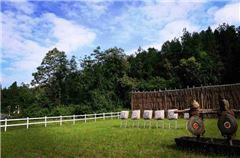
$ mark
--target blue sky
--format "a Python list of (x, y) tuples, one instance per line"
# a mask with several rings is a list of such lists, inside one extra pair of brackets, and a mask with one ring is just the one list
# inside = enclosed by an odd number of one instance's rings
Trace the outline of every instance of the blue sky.
[(32, 78), (31, 74), (36, 71), (36, 67), (40, 65), (42, 59), (48, 51), (55, 47), (66, 52), (69, 58), (73, 55), (81, 58), (92, 53), (92, 50), (98, 46), (104, 49), (116, 46), (124, 49), (126, 54), (133, 54), (139, 46), (145, 49), (149, 47), (154, 47), (160, 49), (163, 42), (180, 36), (184, 27), (190, 32), (204, 30), (209, 26), (215, 28), (224, 22), (238, 26), (240, 25), (240, 3), (237, 1), (219, 1), (183, 0), (179, 1), (175, 0), (149, 1), (128, 1), (124, 0), (114, 1), (97, 0), (81, 1), (33, 1), (21, 0), (15, 1), (3, 0), (1, 3), (1, 11), (0, 15), (1, 19), (1, 82), (3, 87), (11, 85), (14, 81), (20, 82), (30, 83)]

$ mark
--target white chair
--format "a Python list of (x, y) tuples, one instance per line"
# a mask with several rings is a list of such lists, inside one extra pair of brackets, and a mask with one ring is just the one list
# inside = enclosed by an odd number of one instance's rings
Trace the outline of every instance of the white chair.
[[(138, 128), (139, 126), (140, 112), (140, 110), (133, 110), (132, 112), (131, 119), (134, 120), (138, 120)], [(134, 127), (135, 123), (135, 121), (133, 121), (132, 127)]]
[(155, 112), (154, 119), (157, 120), (156, 127), (157, 129), (159, 126), (159, 120), (163, 120), (162, 123), (162, 128), (164, 128), (164, 124), (165, 112), (164, 110), (156, 110)]
[(178, 119), (178, 113), (176, 113), (174, 112), (178, 109), (169, 109), (168, 112), (168, 119), (170, 120), (175, 119), (173, 120)]
[(144, 122), (144, 129), (145, 127), (148, 119), (149, 125), (149, 129), (151, 127), (151, 123), (152, 115), (153, 111), (151, 110), (144, 110), (143, 117), (145, 121)]
[(129, 116), (129, 111), (121, 111), (120, 116), (121, 121), (122, 119), (120, 127), (122, 127), (125, 122), (125, 129), (127, 126), (127, 120)]
[(132, 120), (136, 120), (140, 119), (140, 110), (133, 110), (132, 113), (131, 118)]
[(129, 111), (121, 111), (120, 118), (121, 119), (128, 119), (129, 115)]
[[(189, 119), (189, 113), (187, 112), (185, 113), (184, 114), (184, 119)], [(185, 124), (186, 128), (187, 129), (188, 120), (187, 122), (186, 120), (186, 126)]]
[(154, 118), (157, 120), (163, 120), (165, 116), (164, 111), (165, 110), (156, 110), (155, 113)]
[[(168, 112), (168, 119), (171, 120), (175, 120), (175, 128), (177, 128), (178, 124), (177, 126), (178, 113), (176, 113), (174, 112), (178, 109), (169, 109)], [(169, 121), (169, 128), (171, 128), (171, 124)]]
[(184, 113), (184, 119), (189, 119), (189, 113)]

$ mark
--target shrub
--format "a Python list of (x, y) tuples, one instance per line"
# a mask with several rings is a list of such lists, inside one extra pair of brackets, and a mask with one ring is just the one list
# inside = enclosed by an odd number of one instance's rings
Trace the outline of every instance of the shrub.
[(48, 108), (43, 108), (37, 105), (33, 105), (29, 107), (25, 110), (24, 114), (25, 112), (26, 116), (31, 117), (35, 117), (48, 116), (50, 113)]
[(51, 110), (51, 115), (56, 116), (58, 116), (63, 115), (61, 116), (69, 115), (73, 115), (75, 110), (75, 107), (73, 106), (62, 106), (64, 105), (55, 107)]
[(93, 111), (91, 107), (89, 105), (85, 104), (80, 104), (82, 105), (75, 105), (74, 108), (75, 106), (74, 110), (74, 114), (78, 115), (85, 114), (94, 113), (91, 111)]

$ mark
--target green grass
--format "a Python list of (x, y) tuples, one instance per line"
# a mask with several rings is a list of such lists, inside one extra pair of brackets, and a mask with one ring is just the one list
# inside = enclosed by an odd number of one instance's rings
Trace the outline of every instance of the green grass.
[[(104, 158), (108, 157), (119, 158), (123, 158), (134, 157), (141, 158), (168, 157), (173, 158), (182, 157), (186, 158), (197, 157), (214, 157), (214, 155), (209, 155), (187, 151), (182, 151), (176, 148), (175, 145), (174, 138), (184, 136), (192, 136), (185, 128), (185, 120), (182, 119), (178, 120), (179, 129), (168, 129), (168, 120), (165, 121), (165, 129), (159, 128), (131, 128), (133, 127), (125, 128), (120, 128), (120, 120), (114, 120), (97, 120), (97, 122), (87, 122), (86, 124), (82, 122), (76, 122), (75, 126), (70, 123), (65, 123), (61, 126), (58, 124), (49, 124), (45, 129), (44, 125), (32, 125), (29, 129), (25, 129), (25, 127), (16, 127), (8, 128), (7, 132), (1, 132), (2, 146), (1, 145), (2, 158), (43, 158), (47, 157), (52, 158), (72, 158), (76, 157), (87, 158)], [(206, 131), (205, 136), (208, 137), (221, 137), (216, 124), (217, 120), (212, 119), (205, 120)], [(239, 130), (236, 138), (239, 139), (240, 134)], [(174, 120), (171, 124), (174, 125)]]

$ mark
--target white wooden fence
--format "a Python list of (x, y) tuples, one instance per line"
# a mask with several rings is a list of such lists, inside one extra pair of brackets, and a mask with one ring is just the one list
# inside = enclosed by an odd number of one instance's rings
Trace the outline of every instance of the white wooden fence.
[[(4, 128), (4, 131), (7, 131), (7, 127), (24, 126), (28, 129), (30, 125), (39, 124), (44, 124), (45, 127), (47, 127), (47, 124), (52, 123), (59, 123), (60, 127), (61, 126), (63, 122), (72, 122), (74, 125), (76, 121), (84, 121), (86, 124), (87, 120), (93, 120), (96, 122), (97, 119), (102, 119), (104, 120), (108, 118), (114, 119), (112, 118), (118, 118), (118, 120), (120, 116), (120, 112), (108, 112), (110, 113), (89, 114), (79, 115), (61, 116), (54, 116), (46, 117), (48, 116), (43, 117), (31, 118), (28, 117), (26, 118), (10, 119), (0, 120), (1, 124), (1, 128)], [(34, 123), (34, 120), (38, 120), (36, 121)]]

